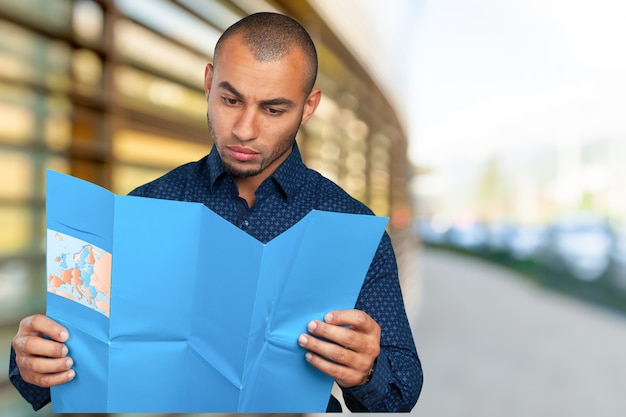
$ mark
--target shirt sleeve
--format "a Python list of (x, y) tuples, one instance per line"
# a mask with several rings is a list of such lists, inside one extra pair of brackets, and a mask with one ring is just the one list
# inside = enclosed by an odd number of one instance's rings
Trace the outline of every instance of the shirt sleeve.
[(50, 393), (50, 389), (41, 387), (25, 382), (22, 378), (16, 363), (16, 355), (14, 349), (11, 347), (9, 370), (9, 377), (12, 383), (21, 395), (30, 403), (34, 410), (39, 410), (51, 401)]
[(360, 386), (342, 389), (346, 406), (353, 412), (365, 411), (374, 412), (409, 412), (417, 402), (423, 384), (423, 374), (405, 309), (399, 282), (396, 260), (389, 236), (385, 233), (367, 275), (355, 307), (364, 311), (378, 323), (381, 329), (381, 348), (372, 377), (368, 383)]

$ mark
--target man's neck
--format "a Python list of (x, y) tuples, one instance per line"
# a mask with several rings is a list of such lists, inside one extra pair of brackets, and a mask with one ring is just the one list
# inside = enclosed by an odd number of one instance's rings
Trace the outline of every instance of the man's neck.
[(237, 186), (240, 197), (247, 201), (248, 207), (252, 207), (255, 201), (255, 193), (258, 188), (265, 178), (259, 178), (255, 177), (235, 177), (234, 181)]
[(255, 193), (259, 186), (268, 178), (288, 159), (296, 145), (295, 144), (287, 153), (257, 175), (246, 177), (239, 177), (233, 176), (234, 181), (238, 189), (239, 196), (245, 200), (250, 208), (252, 207), (255, 201)]

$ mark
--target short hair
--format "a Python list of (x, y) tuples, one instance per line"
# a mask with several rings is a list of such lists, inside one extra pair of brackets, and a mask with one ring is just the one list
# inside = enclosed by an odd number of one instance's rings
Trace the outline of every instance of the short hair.
[(279, 60), (292, 51), (294, 47), (299, 48), (305, 56), (307, 72), (305, 82), (306, 93), (310, 92), (313, 88), (317, 77), (318, 63), (316, 48), (309, 34), (300, 23), (288, 16), (276, 13), (262, 12), (247, 16), (227, 28), (220, 37), (215, 48), (213, 60), (216, 66), (222, 47), (226, 40), (236, 35), (241, 35), (244, 45), (249, 49), (256, 60), (260, 62), (267, 62)]

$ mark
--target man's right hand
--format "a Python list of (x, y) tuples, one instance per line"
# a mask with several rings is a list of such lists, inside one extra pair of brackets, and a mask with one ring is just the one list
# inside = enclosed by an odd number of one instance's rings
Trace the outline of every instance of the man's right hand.
[(68, 349), (65, 343), (69, 336), (67, 330), (62, 326), (44, 315), (36, 314), (23, 319), (20, 323), (18, 332), (11, 342), (16, 354), (16, 362), (23, 380), (29, 383), (42, 387), (48, 387), (65, 383), (74, 378), (75, 373), (72, 369), (73, 360), (68, 355)]

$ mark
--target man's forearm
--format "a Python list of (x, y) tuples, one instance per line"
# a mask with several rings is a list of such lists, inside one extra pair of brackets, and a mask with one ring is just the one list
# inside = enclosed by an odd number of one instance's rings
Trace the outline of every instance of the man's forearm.
[(15, 351), (11, 348), (9, 371), (9, 377), (12, 383), (25, 400), (31, 404), (34, 410), (38, 410), (40, 409), (50, 402), (50, 388), (44, 388), (28, 383), (23, 380), (19, 372), (15, 358)]
[(409, 412), (415, 405), (421, 391), (423, 378), (421, 366), (418, 357), (402, 352), (395, 352), (391, 349), (381, 349), (372, 378), (367, 384), (349, 389), (344, 389), (344, 399), (348, 408), (353, 412)]

